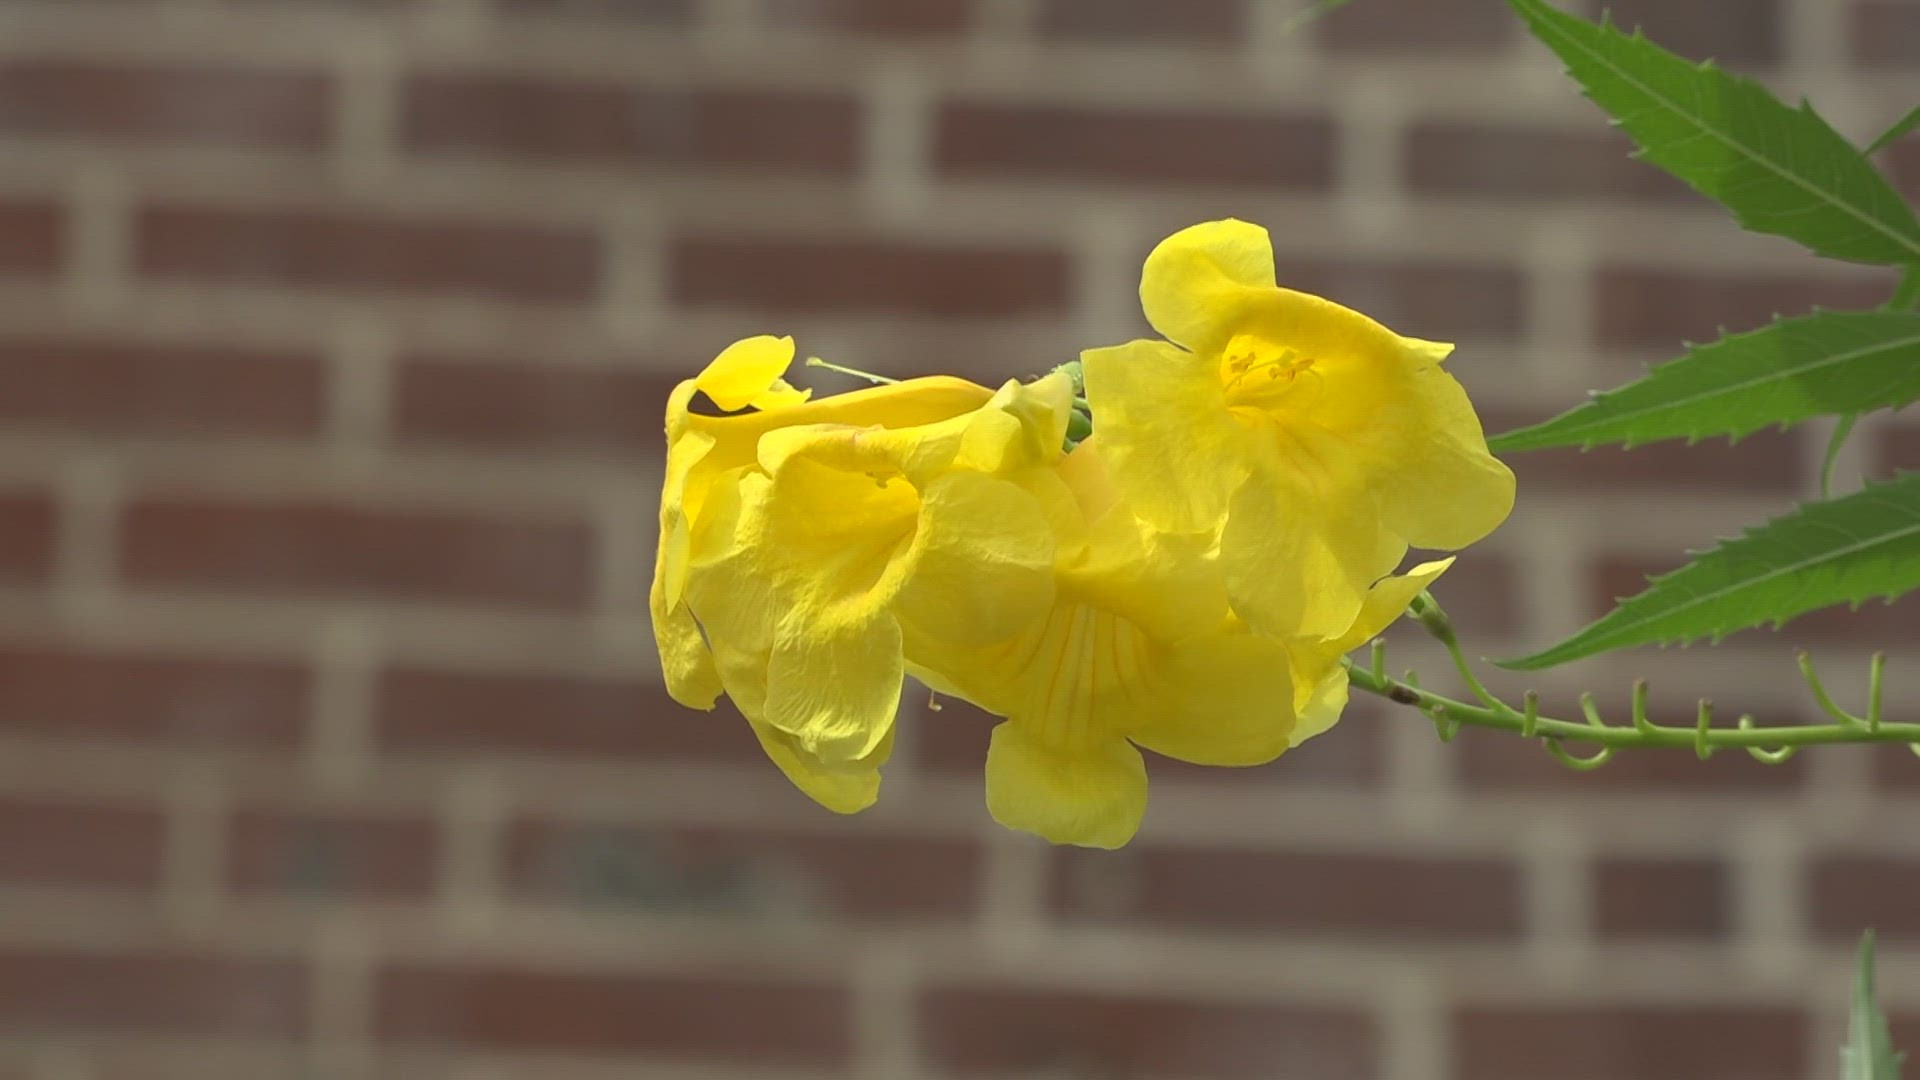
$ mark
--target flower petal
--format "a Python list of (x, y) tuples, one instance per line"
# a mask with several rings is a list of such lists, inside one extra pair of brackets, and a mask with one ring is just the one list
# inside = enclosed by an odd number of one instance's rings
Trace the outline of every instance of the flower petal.
[(960, 472), (937, 478), (922, 492), (920, 514), (907, 559), (906, 578), (893, 602), (896, 615), (930, 637), (959, 644), (984, 645), (1005, 640), (1042, 616), (1053, 603), (1053, 533), (1039, 503), (1017, 484), (973, 473)]
[(993, 729), (986, 765), (986, 794), (990, 813), (1002, 826), (1039, 835), (1055, 843), (1110, 849), (1122, 847), (1135, 834), (1144, 815), (1148, 785), (1145, 764), (1139, 752), (1123, 739), (1102, 740), (1067, 752), (1039, 740), (1019, 721), (1008, 721)]
[(1208, 532), (1217, 527), (1251, 460), (1247, 431), (1228, 412), (1222, 385), (1214, 369), (1202, 359), (1161, 342), (1139, 341), (1082, 353), (1083, 372), (1101, 451), (1112, 479), (1137, 514), (1157, 528), (1173, 532)]
[(1406, 574), (1390, 576), (1375, 584), (1369, 591), (1361, 609), (1350, 628), (1338, 638), (1320, 642), (1295, 642), (1291, 650), (1295, 703), (1299, 717), (1293, 736), (1294, 745), (1334, 727), (1348, 700), (1348, 676), (1339, 659), (1378, 635), (1404, 613), (1412, 600), (1452, 565), (1452, 558), (1419, 564)]
[(830, 764), (845, 764), (870, 755), (893, 728), (904, 676), (900, 627), (886, 612), (876, 612), (864, 620), (835, 624), (816, 619), (791, 620), (777, 630), (767, 669), (766, 724), (795, 737), (802, 749)]
[(1250, 633), (1243, 626), (1170, 650), (1156, 672), (1154, 700), (1128, 732), (1135, 743), (1164, 756), (1202, 765), (1247, 766), (1269, 763), (1292, 745), (1294, 694), (1286, 646), (1277, 640)]
[(1388, 525), (1414, 546), (1446, 550), (1462, 549), (1492, 532), (1509, 516), (1515, 499), (1515, 477), (1508, 467), (1489, 453), (1478, 419), (1461, 385), (1436, 363), (1420, 366), (1407, 374), (1406, 413), (1421, 420), (1420, 430), (1389, 461), (1376, 483), (1381, 512)]
[[(1397, 565), (1406, 547), (1382, 527), (1370, 497), (1351, 475), (1337, 448), (1318, 448), (1258, 467), (1234, 495), (1220, 545), (1220, 560), (1235, 611), (1258, 631), (1278, 637), (1328, 638), (1343, 634), (1353, 623), (1369, 585)], [(1304, 448), (1310, 440), (1296, 440)]]
[(714, 358), (696, 379), (698, 386), (721, 409), (730, 412), (745, 409), (778, 383), (796, 355), (793, 338), (761, 335), (734, 342)]
[(675, 701), (692, 708), (712, 710), (723, 688), (711, 653), (696, 621), (685, 603), (668, 607), (656, 607), (652, 613), (652, 628), (661, 663), (663, 680), (670, 695)]
[(1144, 263), (1140, 292), (1143, 309), (1149, 323), (1166, 338), (1200, 353), (1213, 352), (1234, 334), (1231, 326), (1241, 308), (1256, 301), (1261, 291), (1275, 287), (1273, 253), (1267, 229), (1245, 222), (1229, 219), (1199, 224), (1177, 232), (1156, 246)]
[(1374, 584), (1368, 592), (1359, 614), (1350, 628), (1329, 646), (1336, 655), (1343, 655), (1373, 639), (1404, 614), (1414, 599), (1455, 563), (1455, 557), (1449, 557), (1419, 564), (1406, 573), (1387, 577)]
[(841, 814), (851, 814), (866, 809), (877, 800), (881, 779), (879, 769), (890, 757), (894, 740), (891, 729), (871, 754), (851, 762), (831, 765), (806, 752), (794, 737), (764, 724), (749, 721), (765, 752), (797, 788), (824, 807)]
[(1336, 663), (1323, 671), (1318, 681), (1308, 685), (1304, 697), (1297, 706), (1297, 718), (1290, 737), (1292, 746), (1297, 746), (1309, 739), (1326, 732), (1337, 724), (1349, 700), (1349, 677), (1345, 668)]

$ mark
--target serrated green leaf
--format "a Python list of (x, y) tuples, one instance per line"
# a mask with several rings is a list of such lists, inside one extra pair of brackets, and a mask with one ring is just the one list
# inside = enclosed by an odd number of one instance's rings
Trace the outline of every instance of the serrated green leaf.
[(1860, 947), (1858, 971), (1850, 1009), (1847, 1044), (1842, 1051), (1842, 1080), (1898, 1080), (1904, 1055), (1895, 1053), (1887, 1020), (1877, 1002), (1874, 971), (1874, 937), (1871, 931), (1863, 935)]
[(1920, 106), (1916, 106), (1873, 141), (1864, 152), (1872, 155), (1920, 126)]
[(1544, 44), (1557, 53), (1585, 92), (1640, 144), (1642, 156), (1729, 208), (1746, 229), (1790, 238), (1825, 256), (1856, 262), (1890, 265), (1920, 262), (1920, 221), (1866, 157), (1809, 107), (1791, 108), (1751, 79), (1736, 77), (1707, 64), (1694, 65), (1636, 34), (1629, 36), (1560, 11), (1541, 0), (1507, 0)]
[(1920, 399), (1920, 314), (1904, 312), (1825, 312), (1776, 322), (1758, 330), (1728, 336), (1655, 368), (1638, 381), (1603, 394), (1551, 420), (1490, 438), (1488, 446), (1496, 452), (1615, 443), (1634, 445), (1672, 438), (1742, 437), (1771, 425), (1789, 425), (1820, 416), (1902, 406)]
[(1881, 597), (1891, 599), (1920, 586), (1920, 472), (1903, 474), (1839, 499), (1804, 504), (1715, 548), (1670, 574), (1651, 579), (1650, 587), (1565, 641), (1532, 656), (1498, 663), (1515, 670), (1535, 670), (1618, 649), (1647, 644), (1688, 643), (1790, 618), (1823, 607)]

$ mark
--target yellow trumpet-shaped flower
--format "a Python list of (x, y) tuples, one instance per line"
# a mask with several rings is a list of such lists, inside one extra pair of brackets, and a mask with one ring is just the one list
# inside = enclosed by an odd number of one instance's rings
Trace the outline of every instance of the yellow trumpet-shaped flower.
[(1290, 644), (1294, 689), (1294, 704), (1298, 717), (1292, 736), (1293, 746), (1332, 728), (1347, 704), (1349, 684), (1346, 668), (1340, 663), (1343, 656), (1372, 640), (1405, 612), (1414, 599), (1453, 564), (1452, 558), (1420, 564), (1407, 573), (1382, 579), (1368, 591), (1357, 618), (1343, 634), (1333, 639), (1297, 639)]
[[(901, 691), (903, 635), (943, 642), (985, 643), (1013, 635), (1051, 602), (1053, 534), (1042, 507), (1028, 491), (1005, 478), (1059, 456), (1072, 390), (1064, 376), (1029, 386), (1011, 384), (996, 395), (955, 379), (916, 380), (802, 404), (772, 385), (786, 364), (763, 363), (762, 349), (734, 347), (669, 402), (669, 455), (653, 601), (655, 628), (674, 696), (708, 708), (723, 690), (750, 720), (769, 754), (804, 791), (832, 809), (849, 813), (873, 802)], [(724, 383), (723, 401), (760, 403), (761, 411), (728, 417), (699, 417), (686, 410), (694, 390)]]
[(1219, 560), (1234, 611), (1263, 633), (1284, 637), (1338, 638), (1354, 624), (1369, 588), (1398, 564), (1409, 546), (1456, 550), (1485, 536), (1510, 513), (1515, 485), (1511, 472), (1488, 453), (1477, 417), (1459, 384), (1440, 365), (1452, 347), (1397, 335), (1369, 318), (1325, 299), (1277, 287), (1268, 233), (1246, 222), (1227, 220), (1194, 226), (1165, 239), (1146, 260), (1140, 291), (1146, 318), (1168, 341), (1140, 341), (1083, 353), (1086, 393), (1115, 483), (1136, 513), (1159, 530), (1219, 534)]
[(1010, 640), (979, 645), (931, 643), (910, 634), (907, 645), (910, 670), (930, 686), (1008, 718), (993, 731), (986, 767), (988, 808), (1000, 823), (1063, 843), (1114, 849), (1128, 841), (1139, 826), (1147, 801), (1147, 774), (1139, 747), (1203, 765), (1252, 765), (1271, 761), (1291, 744), (1294, 693), (1285, 643), (1257, 635), (1228, 612), (1225, 590), (1199, 538), (1151, 534), (1115, 498), (1098, 449), (1092, 441), (1081, 444), (1048, 481), (1028, 480), (1057, 511), (1052, 515), (1059, 530), (1053, 603), (1046, 613)]
[[(792, 339), (763, 336), (743, 340), (727, 348), (695, 378), (681, 382), (671, 393), (666, 410), (667, 457), (660, 511), (659, 543), (650, 597), (651, 616), (667, 689), (676, 700), (692, 708), (711, 709), (722, 690), (709, 648), (683, 597), (693, 560), (692, 539), (712, 490), (737, 481), (741, 471), (757, 467), (758, 440), (770, 430), (805, 424), (908, 427), (938, 422), (979, 409), (993, 397), (990, 389), (947, 376), (910, 380), (813, 401), (785, 386), (781, 377), (795, 354)], [(692, 413), (691, 404), (701, 393), (723, 408), (755, 410), (726, 416)]]

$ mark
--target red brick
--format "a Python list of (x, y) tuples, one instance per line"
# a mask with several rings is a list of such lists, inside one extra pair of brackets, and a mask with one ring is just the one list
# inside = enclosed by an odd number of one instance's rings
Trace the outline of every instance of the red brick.
[[(1305, 781), (1363, 783), (1376, 782), (1384, 776), (1384, 734), (1379, 700), (1360, 695), (1349, 707), (1336, 730), (1317, 737), (1269, 765), (1246, 768), (1205, 767), (1147, 754), (1149, 774), (1155, 779), (1177, 780), (1183, 783), (1284, 785)], [(984, 766), (991, 730), (1001, 720), (960, 699), (938, 696), (939, 710), (928, 709), (926, 692), (910, 693), (903, 705), (903, 715), (914, 730), (914, 758), (920, 768), (979, 777)]]
[(1813, 928), (1822, 932), (1853, 936), (1870, 927), (1886, 934), (1920, 935), (1920, 905), (1914, 904), (1914, 897), (1920, 894), (1920, 859), (1861, 855), (1831, 855), (1815, 858), (1807, 871), (1809, 920)]
[(214, 434), (303, 436), (316, 434), (323, 423), (326, 393), (324, 359), (314, 353), (207, 345), (182, 346), (116, 340), (47, 338), (0, 341), (0, 381), (10, 388), (0, 399), (0, 419), (80, 427), (121, 435), (155, 434), (188, 435)]
[[(1840, 644), (1869, 648), (1886, 644), (1890, 637), (1910, 632), (1920, 614), (1920, 595), (1911, 595), (1891, 605), (1874, 600), (1854, 611), (1843, 605), (1816, 610), (1792, 619), (1779, 632), (1765, 626), (1729, 635), (1728, 640), (1761, 647), (1781, 648), (1817, 644)], [(1593, 587), (1587, 615), (1594, 619), (1612, 609), (1614, 599), (1635, 595), (1647, 588), (1649, 575), (1673, 571), (1689, 561), (1683, 554), (1665, 558), (1610, 556), (1597, 560), (1593, 569)]]
[(1511, 557), (1482, 550), (1469, 550), (1458, 555), (1456, 561), (1434, 587), (1435, 598), (1445, 607), (1452, 622), (1465, 634), (1513, 632), (1521, 628), (1524, 621), (1523, 585), (1519, 569)]
[(1888, 174), (1897, 189), (1911, 202), (1920, 194), (1920, 135), (1909, 133), (1882, 150), (1878, 158), (1884, 172)]
[(127, 583), (139, 589), (216, 589), (272, 596), (348, 596), (371, 599), (517, 604), (570, 607), (588, 601), (593, 573), (593, 537), (590, 528), (579, 522), (525, 522), (485, 518), (466, 511), (284, 501), (233, 502), (211, 497), (149, 497), (132, 502), (125, 513), (120, 566)]
[[(1055, 862), (1052, 883), (1053, 907), (1063, 918), (1222, 931), (1277, 931), (1381, 934), (1514, 935), (1522, 929), (1522, 886), (1518, 868), (1504, 860), (1476, 857), (1436, 857), (1324, 852), (1173, 848), (1138, 842), (1119, 855), (1062, 849)], [(1405, 902), (1410, 895), (1424, 898), (1417, 905)]]
[(1600, 933), (1625, 935), (1726, 934), (1732, 928), (1732, 884), (1727, 866), (1718, 860), (1614, 857), (1599, 859), (1594, 865), (1594, 926)]
[(396, 439), (405, 444), (450, 444), (486, 449), (659, 451), (662, 446), (661, 419), (674, 379), (642, 371), (487, 363), (450, 358), (412, 357), (400, 363), (395, 377), (393, 419)]
[(1648, 37), (1666, 49), (1693, 60), (1714, 59), (1752, 64), (1776, 62), (1784, 53), (1784, 34), (1779, 0), (1692, 0), (1680, 5), (1663, 0), (1587, 0), (1591, 15), (1597, 16), (1600, 10), (1610, 11), (1613, 22), (1622, 30), (1643, 29)]
[(0, 797), (0, 884), (71, 886), (119, 889), (149, 889), (158, 885), (166, 825), (163, 814), (157, 807), (128, 800), (98, 800), (67, 796), (43, 797), (16, 795)]
[(57, 270), (64, 260), (67, 245), (65, 212), (54, 200), (29, 197), (0, 197), (0, 273), (45, 274)]
[(1456, 1080), (1627, 1080), (1797, 1080), (1804, 1075), (1807, 1020), (1799, 1011), (1786, 1008), (1662, 1005), (1645, 1007), (1493, 1006), (1460, 1008), (1453, 1017)]
[(1910, 63), (1920, 59), (1920, 8), (1902, 0), (1858, 0), (1851, 10), (1850, 35), (1854, 57), (1871, 62)]
[(1451, 55), (1499, 52), (1519, 36), (1518, 21), (1503, 9), (1474, 0), (1423, 0), (1415, 4), (1398, 4), (1387, 7), (1378, 4), (1351, 3), (1313, 19), (1321, 48), (1336, 54), (1407, 55), (1421, 59), (1438, 53)]
[(1874, 307), (1885, 301), (1892, 283), (1834, 281), (1730, 272), (1720, 276), (1614, 263), (1597, 269), (1596, 332), (1601, 345), (1622, 349), (1649, 350), (1676, 357), (1682, 354), (1684, 342), (1706, 343), (1715, 340), (1723, 328), (1734, 332), (1757, 329), (1778, 316), (1804, 315), (1814, 308), (1861, 309)]
[(1101, 39), (1136, 39), (1150, 43), (1219, 44), (1238, 38), (1246, 31), (1246, 16), (1242, 0), (1183, 0), (1179, 3), (1167, 3), (1162, 0), (1039, 0), (1035, 26), (1040, 33), (1049, 37)]
[(306, 974), (301, 964), (290, 959), (227, 956), (175, 949), (97, 951), (66, 948), (13, 946), (0, 950), (0, 1030), (13, 1032), (82, 1031), (97, 1042), (107, 1033), (244, 1037), (253, 1040), (296, 1039), (305, 1034), (307, 1006)]
[(849, 1052), (851, 1007), (848, 990), (838, 983), (790, 980), (775, 976), (735, 977), (715, 973), (683, 976), (612, 975), (552, 972), (502, 967), (438, 967), (396, 966), (379, 973), (376, 987), (375, 1038), (389, 1044), (453, 1045), (467, 1051), (553, 1051), (573, 1053), (650, 1052), (748, 1060), (756, 1063), (791, 1062), (826, 1068), (843, 1064)]
[(949, 984), (931, 986), (920, 993), (918, 1012), (924, 1052), (932, 1064), (945, 1073), (977, 1077), (1085, 1076), (1090, 1077), (1186, 1077), (1225, 1080), (1263, 1080), (1274, 1077), (1311, 1077), (1315, 1080), (1362, 1080), (1376, 1075), (1375, 1031), (1371, 1019), (1360, 1010), (1327, 1005), (1256, 1005), (1183, 1000), (1155, 992), (1140, 996), (1013, 985)]
[[(1617, 798), (1628, 791), (1653, 791), (1714, 797), (1739, 793), (1749, 797), (1798, 798), (1807, 776), (1806, 757), (1797, 757), (1782, 765), (1764, 765), (1740, 750), (1718, 752), (1702, 763), (1689, 747), (1621, 752), (1599, 770), (1579, 774), (1554, 761), (1540, 744), (1506, 732), (1465, 729), (1451, 747), (1461, 779), (1476, 787), (1514, 786), (1562, 797), (1584, 794), (1597, 798)], [(1717, 725), (1733, 728), (1743, 704), (1759, 711), (1757, 724), (1802, 722), (1796, 716), (1769, 718), (1766, 710), (1772, 703), (1764, 700), (1740, 701), (1737, 695), (1721, 695)], [(1690, 726), (1695, 715), (1693, 704), (1656, 702), (1650, 710), (1656, 722), (1669, 726)], [(1574, 701), (1560, 699), (1543, 702), (1542, 715), (1576, 720), (1581, 716)], [(1601, 700), (1602, 714), (1614, 722), (1626, 722), (1628, 711), (1625, 700)], [(1590, 747), (1568, 745), (1569, 753), (1588, 755)]]
[(440, 755), (461, 753), (570, 756), (588, 758), (631, 757), (650, 761), (682, 759), (770, 767), (748, 725), (724, 698), (712, 714), (690, 709), (671, 700), (658, 682), (634, 679), (467, 673), (404, 668), (384, 672), (378, 682), (377, 726), (381, 745), (390, 750)]
[(1526, 322), (1525, 285), (1516, 267), (1496, 263), (1427, 259), (1389, 260), (1292, 257), (1283, 250), (1276, 259), (1277, 280), (1284, 286), (1321, 295), (1362, 312), (1406, 335), (1443, 338), (1456, 334), (1517, 334)]
[(939, 111), (933, 153), (936, 166), (945, 175), (970, 178), (1031, 177), (1105, 185), (1130, 182), (1246, 185), (1324, 190), (1332, 186), (1334, 128), (1325, 114), (1297, 111), (1271, 112), (1125, 109), (964, 102), (947, 104)]
[(929, 247), (904, 241), (729, 235), (692, 235), (676, 238), (670, 246), (670, 295), (676, 302), (734, 304), (781, 317), (831, 313), (896, 314), (936, 317), (1001, 317), (1059, 315), (1066, 309), (1070, 291), (1070, 265), (1061, 252), (1033, 248)]
[(847, 832), (746, 831), (716, 827), (659, 828), (600, 826), (523, 820), (508, 833), (505, 863), (509, 887), (518, 894), (543, 900), (706, 915), (766, 916), (767, 912), (795, 908), (806, 915), (860, 921), (955, 921), (967, 918), (976, 906), (981, 853), (975, 842), (934, 837)]
[(51, 497), (44, 492), (0, 492), (0, 582), (14, 578), (44, 576), (50, 572), (54, 561), (55, 535), (57, 527), (57, 510)]
[(118, 142), (172, 142), (310, 149), (322, 148), (328, 141), (331, 87), (324, 75), (254, 70), (172, 67), (110, 62), (24, 58), (0, 64), (0, 132), (7, 135), (91, 138)]
[(243, 894), (279, 893), (306, 896), (344, 896), (417, 899), (430, 895), (434, 887), (439, 838), (431, 820), (367, 813), (247, 806), (233, 817), (229, 842), (228, 881), (231, 888)]
[[(1890, 478), (1895, 470), (1920, 470), (1920, 428), (1905, 424), (1880, 428), (1875, 434), (1875, 454), (1878, 466), (1877, 470), (1869, 470), (1869, 475)], [(1836, 477), (1836, 483), (1840, 482), (1841, 477)]]
[(290, 748), (298, 744), (307, 723), (310, 691), (309, 672), (292, 664), (219, 655), (197, 655), (166, 651), (117, 651), (49, 645), (10, 645), (0, 648), (0, 731), (11, 737), (43, 741), (237, 749)]
[(1904, 1010), (1890, 1010), (1888, 1018), (1894, 1047), (1911, 1058), (1915, 1047), (1920, 1047), (1920, 1011)]
[(600, 281), (600, 243), (589, 231), (567, 227), (407, 219), (345, 210), (239, 208), (204, 203), (164, 202), (141, 206), (135, 222), (136, 264), (141, 273), (253, 286), (279, 286), (361, 294), (462, 295), (516, 301), (583, 301), (595, 295)]
[[(1733, 444), (1717, 437), (1688, 446), (1684, 440), (1671, 440), (1624, 449), (1614, 444), (1589, 449), (1569, 448), (1520, 452), (1502, 458), (1515, 472), (1521, 492), (1560, 488), (1591, 492), (1613, 489), (1621, 492), (1655, 490), (1676, 495), (1690, 491), (1722, 495), (1734, 492), (1782, 497), (1782, 512), (1800, 492), (1810, 469), (1800, 448), (1802, 428), (1785, 431), (1765, 430)], [(1480, 410), (1487, 432), (1494, 433), (1517, 429), (1549, 418), (1545, 411), (1491, 408)]]
[(510, 18), (523, 18), (530, 21), (544, 19), (602, 18), (636, 23), (676, 27), (688, 24), (693, 20), (694, 0), (495, 0), (500, 13)]
[(1418, 122), (1409, 131), (1405, 157), (1407, 183), (1414, 194), (1425, 197), (1466, 197), (1510, 204), (1515, 200), (1591, 205), (1596, 202), (1685, 203), (1700, 200), (1684, 184), (1651, 165), (1628, 158), (1633, 142), (1617, 131), (1570, 131), (1535, 125), (1502, 125), (1476, 121), (1436, 120)]
[(848, 173), (858, 167), (860, 131), (859, 107), (851, 98), (838, 94), (685, 88), (624, 82), (497, 75), (435, 75), (414, 77), (405, 84), (401, 128), (406, 145), (419, 150), (523, 155), (547, 158), (587, 158), (624, 163)]
[[(1877, 783), (1891, 792), (1905, 792), (1920, 791), (1920, 758), (1903, 746), (1875, 746), (1872, 751), (1874, 771)], [(1887, 719), (1911, 722), (1911, 717), (1895, 715)]]
[(887, 34), (955, 33), (968, 29), (974, 17), (974, 0), (915, 0), (911, 3), (901, 3), (897, 0), (764, 0), (764, 16), (771, 25), (782, 28), (814, 28), (847, 32)]

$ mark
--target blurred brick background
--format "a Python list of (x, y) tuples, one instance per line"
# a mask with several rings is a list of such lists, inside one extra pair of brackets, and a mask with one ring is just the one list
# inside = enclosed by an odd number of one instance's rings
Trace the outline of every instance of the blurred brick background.
[[(1409, 333), (1461, 342), (1454, 366), (1497, 429), (1554, 411), (1695, 339), (1815, 305), (1875, 304), (1888, 281), (1735, 232), (1715, 211), (1640, 165), (1494, 0), (1366, 0), (1300, 31), (1294, 3), (1221, 0), (0, 0), (0, 1077), (5, 1080), (1071, 1078), (1087, 1080), (1789, 1080), (1833, 1076), (1853, 935), (1870, 924), (1887, 936), (1886, 991), (1920, 1043), (1920, 762), (1901, 751), (1811, 753), (1782, 768), (1650, 754), (1577, 777), (1511, 737), (1437, 742), (1429, 725), (1361, 702), (1341, 729), (1271, 768), (1242, 772), (1160, 768), (1147, 829), (1124, 854), (1059, 851), (992, 828), (981, 805), (985, 721), (958, 706), (914, 713), (880, 809), (840, 820), (789, 790), (734, 717), (680, 711), (659, 691), (645, 614), (664, 389), (739, 335), (794, 332), (808, 352), (900, 375), (945, 370), (998, 380), (1140, 332), (1133, 291), (1144, 251), (1172, 228), (1229, 213), (1273, 227), (1284, 279), (1337, 296)], [(1440, 587), (1477, 651), (1505, 656), (1563, 635), (1655, 567), (1813, 491), (1824, 428), (1724, 445), (1523, 458), (1522, 510)], [(1669, 44), (1812, 95), (1855, 137), (1920, 101), (1920, 4), (1882, 0), (1637, 0), (1620, 8)], [(1893, 650), (1892, 700), (1920, 701), (1913, 604), (1696, 649), (1591, 662), (1540, 682), (1562, 704), (1590, 684), (1615, 708), (1638, 673), (1677, 709), (1699, 692), (1778, 723), (1808, 716), (1789, 650), (1812, 646), (1852, 702), (1871, 647)], [(1863, 424), (1842, 475), (1920, 464), (1920, 428)], [(1920, 140), (1891, 155), (1909, 191), (1920, 185)], [(1440, 675), (1432, 652), (1399, 632), (1394, 655)]]

